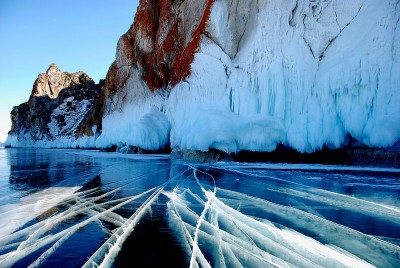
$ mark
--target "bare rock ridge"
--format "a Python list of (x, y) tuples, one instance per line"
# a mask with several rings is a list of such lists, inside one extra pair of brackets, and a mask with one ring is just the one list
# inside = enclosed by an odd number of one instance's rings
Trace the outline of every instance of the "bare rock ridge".
[(44, 147), (51, 146), (52, 141), (60, 142), (60, 139), (77, 139), (86, 134), (90, 136), (94, 135), (93, 131), (88, 133), (87, 128), (88, 120), (93, 112), (96, 102), (98, 101), (102, 85), (96, 85), (94, 81), (85, 73), (81, 71), (73, 73), (62, 72), (55, 64), (51, 64), (46, 73), (40, 73), (34, 84), (31, 95), (27, 102), (13, 108), (11, 113), (12, 125), (9, 135), (11, 146), (31, 146), (36, 143)]

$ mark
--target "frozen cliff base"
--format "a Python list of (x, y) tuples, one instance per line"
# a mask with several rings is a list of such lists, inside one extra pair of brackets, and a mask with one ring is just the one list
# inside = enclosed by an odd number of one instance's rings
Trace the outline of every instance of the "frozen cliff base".
[[(170, 87), (151, 91), (142, 76), (144, 67), (133, 59), (136, 43), (122, 42), (117, 51), (115, 92), (107, 97), (102, 123), (102, 132), (99, 137), (82, 138), (81, 147), (135, 146), (149, 150), (155, 150), (169, 145), (174, 148), (204, 151), (216, 149), (231, 153), (242, 151), (273, 151), (279, 143), (301, 152), (312, 152), (325, 148), (339, 148), (346, 145), (350, 136), (369, 147), (389, 148), (400, 140), (400, 31), (398, 26), (400, 19), (400, 6), (398, 1), (386, 0), (382, 1), (366, 0), (347, 1), (339, 0), (322, 1), (268, 0), (228, 0), (198, 1), (199, 5), (212, 2), (211, 13), (190, 67), (190, 75), (177, 84), (170, 83)], [(62, 143), (62, 147), (76, 147), (75, 138)], [(21, 141), (15, 140), (15, 146), (22, 145)], [(43, 146), (41, 141), (37, 141), (34, 146)], [(185, 12), (173, 8), (170, 12)], [(56, 139), (52, 146), (60, 147)], [(185, 14), (179, 14), (179, 18), (186, 19)], [(187, 32), (186, 40), (193, 32)], [(143, 41), (152, 36), (143, 36)]]
[(219, 149), (228, 152), (237, 152), (242, 150), (259, 151), (272, 151), (279, 142), (302, 152), (311, 152), (325, 147), (336, 148), (346, 145), (346, 136), (350, 135), (364, 144), (374, 147), (392, 147), (400, 138), (400, 40), (399, 23), (400, 13), (398, 1), (356, 1), (352, 4), (342, 1), (314, 2), (316, 7), (297, 1), (260, 1), (257, 13), (252, 15), (239, 47), (238, 53), (232, 59), (228, 54), (229, 35), (221, 30), (230, 18), (226, 1), (216, 1), (213, 7), (209, 25), (211, 30), (209, 37), (203, 36), (200, 49), (191, 65), (192, 73), (185, 81), (173, 88), (168, 101), (167, 113), (172, 125), (171, 146), (198, 150)]

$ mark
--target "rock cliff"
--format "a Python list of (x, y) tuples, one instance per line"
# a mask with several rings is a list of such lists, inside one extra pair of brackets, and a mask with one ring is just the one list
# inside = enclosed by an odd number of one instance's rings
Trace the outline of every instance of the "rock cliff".
[(106, 89), (109, 93), (104, 105), (103, 132), (95, 144), (100, 147), (115, 145), (131, 145), (151, 149), (170, 143), (172, 147), (205, 151), (213, 148), (228, 152), (274, 150), (279, 143), (303, 152), (311, 152), (325, 148), (341, 148), (353, 140), (372, 147), (392, 147), (400, 138), (400, 89), (400, 54), (399, 1), (388, 0), (378, 3), (373, 0), (342, 1), (338, 0), (288, 1), (268, 0), (181, 0), (169, 2), (142, 0), (136, 14), (135, 21), (126, 34), (118, 42), (116, 60), (111, 67), (106, 80)]
[[(94, 137), (96, 130), (94, 126), (89, 119), (99, 98), (101, 90), (101, 85), (96, 85), (94, 81), (86, 74), (82, 71), (74, 73), (62, 72), (55, 64), (51, 64), (46, 73), (40, 73), (33, 86), (32, 92), (29, 101), (13, 108), (11, 113), (12, 127), (7, 140), (6, 145), (20, 147), (79, 147), (80, 145), (77, 141), (82, 139), (85, 135)], [(83, 148), (90, 144), (84, 143)], [(87, 131), (88, 127), (93, 130)]]
[[(109, 70), (98, 101), (94, 103), (91, 112), (83, 112), (88, 123), (77, 126), (77, 131), (66, 135), (92, 135), (92, 126), (96, 126), (95, 146), (100, 148), (116, 146), (131, 146), (151, 150), (157, 150), (169, 145), (175, 148), (204, 151), (214, 149), (226, 152), (255, 151), (271, 151), (281, 144), (301, 152), (312, 152), (327, 148), (340, 148), (352, 141), (372, 147), (391, 147), (400, 141), (400, 26), (400, 6), (397, 0), (358, 0), (354, 1), (330, 0), (179, 0), (169, 1), (141, 0), (133, 23), (127, 32), (118, 41), (115, 60)], [(54, 80), (40, 78), (41, 91), (33, 91), (31, 96), (39, 98), (42, 93), (50, 100), (56, 100), (63, 83), (62, 75)], [(14, 125), (11, 134), (17, 129), (29, 128), (30, 136), (35, 140), (43, 133), (50, 137), (60, 132), (42, 131), (52, 123), (50, 114), (44, 122), (38, 121), (36, 127)], [(32, 100), (18, 107), (22, 112), (12, 112), (15, 118), (33, 109)], [(59, 101), (51, 109), (61, 106)]]

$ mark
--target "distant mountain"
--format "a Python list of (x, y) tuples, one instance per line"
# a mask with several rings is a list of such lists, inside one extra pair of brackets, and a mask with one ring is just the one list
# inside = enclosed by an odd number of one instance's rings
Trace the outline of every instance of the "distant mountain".
[[(353, 1), (325, 0), (306, 1), (254, 0), (181, 0), (169, 1), (141, 0), (132, 26), (120, 39), (117, 45), (116, 59), (109, 69), (103, 88), (93, 86), (94, 96), (82, 98), (79, 102), (71, 95), (49, 107), (51, 112), (38, 121), (33, 120), (32, 104), (24, 104), (13, 110), (13, 126), (7, 144), (18, 146), (25, 145), (28, 140), (42, 146), (41, 140), (51, 140), (57, 145), (91, 147), (134, 146), (149, 150), (156, 150), (169, 145), (174, 148), (207, 151), (215, 148), (226, 152), (251, 151), (273, 151), (279, 143), (301, 152), (312, 152), (325, 148), (340, 148), (353, 141), (372, 147), (391, 147), (400, 140), (400, 9), (398, 1), (357, 0)], [(62, 126), (57, 119), (62, 114), (71, 114), (70, 125)], [(70, 96), (75, 102), (74, 107), (85, 107), (82, 111), (74, 108), (72, 113), (67, 109)], [(30, 121), (17, 121), (18, 114), (30, 114)], [(62, 139), (65, 143), (55, 142), (57, 137), (71, 137)], [(52, 99), (52, 93), (46, 91), (46, 98)], [(82, 101), (91, 99), (86, 107)], [(75, 142), (79, 138), (85, 142)]]
[(46, 72), (39, 75), (33, 86), (32, 92), (29, 101), (13, 108), (11, 113), (12, 123), (12, 127), (5, 145), (16, 147), (57, 147), (61, 148), (78, 147), (94, 147), (94, 139), (96, 132), (96, 125), (92, 124), (92, 130), (87, 132), (87, 127), (91, 122), (90, 117), (93, 113), (100, 94), (102, 85), (97, 85), (88, 75), (81, 71), (76, 73), (71, 73), (63, 72), (53, 63)]

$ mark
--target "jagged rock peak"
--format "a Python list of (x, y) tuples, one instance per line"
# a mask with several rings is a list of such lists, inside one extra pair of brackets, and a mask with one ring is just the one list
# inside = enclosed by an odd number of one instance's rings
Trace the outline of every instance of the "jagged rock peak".
[(51, 63), (49, 68), (47, 69), (46, 74), (49, 75), (55, 74), (58, 73), (62, 73), (62, 72), (59, 68), (55, 63)]
[(40, 73), (33, 86), (32, 93), (29, 100), (31, 102), (34, 97), (48, 96), (52, 99), (58, 98), (60, 91), (71, 86), (76, 85), (82, 84), (86, 87), (89, 83), (94, 84), (93, 80), (85, 73), (82, 71), (71, 73), (61, 71), (56, 64), (52, 63), (45, 73)]
[[(44, 147), (74, 147), (81, 146), (86, 147), (95, 146), (87, 143), (93, 140), (94, 132), (100, 124), (94, 116), (96, 113), (96, 107), (101, 106), (99, 98), (103, 85), (102, 81), (98, 85), (85, 73), (81, 71), (73, 73), (63, 72), (55, 64), (51, 64), (45, 73), (41, 73), (34, 83), (31, 95), (29, 101), (14, 107), (11, 113), (12, 127), (7, 140), (6, 145), (16, 147), (29, 147), (33, 146)], [(79, 137), (81, 142), (87, 142), (78, 145)], [(74, 145), (71, 143), (75, 141)]]

